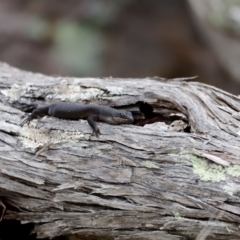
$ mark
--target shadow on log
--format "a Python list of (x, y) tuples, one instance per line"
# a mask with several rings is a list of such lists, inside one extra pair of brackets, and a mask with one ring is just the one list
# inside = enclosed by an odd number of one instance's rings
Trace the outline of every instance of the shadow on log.
[[(83, 238), (127, 240), (134, 239), (165, 239), (169, 240), (198, 239), (240, 239), (239, 225), (240, 221), (240, 136), (240, 104), (239, 97), (230, 94), (214, 87), (181, 79), (166, 80), (158, 78), (134, 79), (115, 79), (111, 78), (99, 79), (87, 78), (51, 77), (18, 70), (2, 63), (0, 69), (0, 111), (1, 115), (0, 134), (0, 198), (7, 208), (4, 220), (19, 220), (23, 223), (32, 223), (38, 238), (50, 238), (66, 235), (75, 235)], [(131, 111), (136, 119), (132, 125), (110, 125), (106, 123), (97, 123), (102, 133), (99, 137), (91, 136), (92, 131), (85, 120), (73, 121), (48, 117), (32, 121), (29, 126), (19, 127), (24, 117), (36, 107), (62, 101), (101, 104)]]

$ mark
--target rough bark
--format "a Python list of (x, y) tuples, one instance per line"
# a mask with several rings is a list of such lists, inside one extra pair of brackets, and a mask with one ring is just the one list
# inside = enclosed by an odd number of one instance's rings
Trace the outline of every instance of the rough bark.
[[(181, 79), (166, 80), (158, 78), (134, 79), (105, 79), (53, 77), (22, 71), (1, 63), (0, 68), (0, 115), (0, 199), (8, 207), (4, 219), (17, 219), (24, 223), (34, 223), (38, 238), (51, 238), (56, 236), (76, 234), (85, 238), (92, 236), (103, 239), (179, 239), (240, 239), (239, 225), (240, 221), (240, 168), (239, 164), (240, 150), (239, 124), (240, 118), (240, 104), (239, 97), (210, 86)], [(26, 115), (25, 111), (29, 111), (38, 106), (59, 101), (68, 101), (103, 104), (131, 110), (137, 119), (133, 125), (109, 125), (105, 123), (98, 123), (102, 134), (99, 138), (91, 136), (91, 130), (86, 121), (71, 121), (47, 117), (34, 121), (28, 126), (20, 128), (19, 124)], [(139, 112), (139, 106), (146, 103), (154, 108), (154, 113), (147, 115), (145, 121)]]

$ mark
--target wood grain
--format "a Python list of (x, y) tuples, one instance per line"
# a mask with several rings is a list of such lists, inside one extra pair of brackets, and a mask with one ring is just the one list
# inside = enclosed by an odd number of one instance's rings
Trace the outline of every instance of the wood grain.
[[(240, 239), (239, 225), (240, 221), (240, 139), (239, 135), (240, 109), (239, 97), (230, 94), (214, 87), (181, 79), (166, 80), (159, 78), (133, 79), (118, 79), (108, 78), (102, 79), (58, 77), (48, 76), (22, 71), (1, 63), (0, 72), (0, 199), (8, 207), (4, 219), (17, 219), (24, 223), (35, 223), (34, 231), (39, 238), (52, 238), (56, 236), (74, 234), (85, 239), (92, 237), (96, 239), (167, 239), (171, 240), (196, 239)], [(153, 107), (155, 119), (162, 117), (168, 120), (164, 123), (156, 121), (150, 124), (151, 119), (145, 120), (144, 126), (140, 126), (141, 118), (131, 125), (109, 125), (105, 123), (98, 123), (102, 134), (99, 138), (91, 137), (91, 130), (86, 121), (71, 121), (48, 117), (34, 121), (28, 126), (22, 128), (18, 125), (26, 115), (25, 111), (30, 111), (38, 105), (44, 105), (59, 101), (67, 101), (103, 104), (132, 111), (137, 116), (139, 112), (139, 104), (146, 102)], [(173, 122), (174, 116), (186, 124), (167, 124)], [(180, 127), (184, 125), (189, 127), (187, 131)]]

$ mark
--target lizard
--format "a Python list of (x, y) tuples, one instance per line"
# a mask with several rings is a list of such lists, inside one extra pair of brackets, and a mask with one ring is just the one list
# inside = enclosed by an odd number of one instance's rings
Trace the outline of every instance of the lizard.
[(95, 134), (97, 138), (101, 132), (97, 126), (96, 121), (100, 121), (105, 122), (111, 124), (128, 124), (133, 123), (134, 119), (130, 111), (123, 110), (119, 110), (108, 106), (103, 105), (99, 105), (87, 104), (89, 105), (74, 103), (68, 103), (61, 102), (45, 106), (36, 108), (30, 115), (21, 122), (20, 126), (22, 127), (25, 123), (30, 123), (34, 119), (40, 117), (49, 116), (53, 116), (59, 118), (72, 120), (87, 119), (88, 123), (91, 127), (93, 131), (92, 135)]

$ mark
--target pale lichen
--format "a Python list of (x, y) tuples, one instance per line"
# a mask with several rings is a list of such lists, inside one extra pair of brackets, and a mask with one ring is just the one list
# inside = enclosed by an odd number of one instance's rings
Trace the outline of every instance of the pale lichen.
[(223, 166), (219, 164), (214, 163), (200, 155), (202, 154), (200, 153), (198, 154), (196, 150), (192, 150), (194, 154), (185, 152), (182, 152), (181, 155), (183, 155), (189, 160), (190, 160), (193, 165), (193, 172), (199, 176), (202, 181), (207, 181), (216, 182), (225, 181), (226, 179), (226, 174), (230, 175), (234, 177), (239, 177), (240, 175), (240, 165)]
[(151, 161), (145, 161), (141, 163), (141, 166), (143, 166), (147, 168), (158, 169), (159, 169), (159, 167)]
[(225, 180), (225, 175), (226, 171), (225, 168), (220, 165), (213, 163), (210, 162), (210, 161), (198, 156), (191, 154), (184, 153), (185, 157), (189, 160), (190, 160), (193, 165), (193, 172), (199, 176), (202, 181), (220, 182)]
[(214, 164), (216, 163), (211, 163), (208, 161), (202, 158), (195, 157), (195, 159), (192, 158), (191, 161), (193, 164), (193, 172), (198, 175), (202, 181), (206, 181), (217, 182), (223, 181), (225, 180), (225, 176), (226, 170), (220, 165)]
[(81, 87), (79, 81), (75, 80), (72, 79), (71, 82), (66, 80), (67, 81), (61, 81), (61, 84), (55, 87), (53, 91), (46, 96), (46, 99), (51, 99), (63, 101), (79, 102), (80, 101), (90, 101), (99, 97), (103, 95), (104, 91), (103, 90), (98, 88), (92, 87), (85, 88)]
[(240, 175), (240, 165), (235, 165), (228, 167), (226, 173), (227, 171), (227, 175), (228, 174), (235, 177), (239, 177)]
[(180, 215), (180, 213), (179, 212), (172, 212), (175, 218), (180, 219), (184, 218)]
[(15, 84), (9, 89), (4, 89), (0, 91), (9, 101), (11, 103), (18, 100), (23, 93), (24, 95), (25, 90), (20, 86), (16, 84)]
[(240, 188), (238, 184), (234, 183), (230, 183), (226, 182), (222, 187), (223, 190), (230, 195), (232, 195), (240, 191)]
[(32, 128), (23, 127), (20, 132), (20, 135), (19, 139), (25, 147), (34, 149), (40, 146), (42, 146), (50, 143), (53, 144), (69, 141), (73, 141), (76, 142), (80, 140), (81, 139), (85, 139), (86, 137), (83, 133), (74, 131), (70, 131), (52, 130), (50, 131)]

